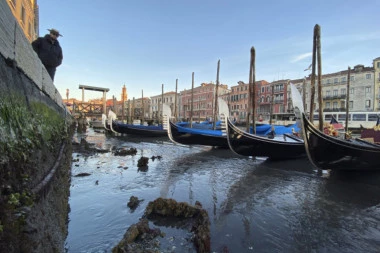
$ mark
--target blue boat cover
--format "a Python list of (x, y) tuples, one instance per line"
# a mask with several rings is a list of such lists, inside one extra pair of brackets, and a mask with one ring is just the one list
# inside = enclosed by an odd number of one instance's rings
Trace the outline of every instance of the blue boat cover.
[(162, 125), (155, 126), (153, 125), (147, 125), (149, 126), (141, 125), (125, 124), (121, 124), (119, 125), (123, 125), (130, 128), (145, 130), (163, 130), (163, 129)]
[[(292, 134), (292, 129), (293, 127), (295, 132), (299, 132), (300, 130), (296, 123), (295, 124), (286, 126), (280, 125), (274, 125), (275, 129), (275, 134), (278, 135), (288, 134)], [(259, 135), (265, 136), (269, 134), (270, 131), (271, 133), (271, 127), (273, 127), (269, 124), (264, 124), (260, 125), (257, 125), (256, 128), (256, 134)], [(250, 127), (250, 133), (253, 133), (253, 127)]]
[[(208, 121), (204, 121), (199, 123), (193, 122), (192, 124), (192, 128), (203, 129), (212, 129), (213, 127), (213, 126), (212, 122)], [(190, 123), (188, 122), (179, 122), (175, 124), (178, 126), (185, 127), (190, 127)], [(217, 127), (220, 127), (221, 123), (221, 121), (217, 121), (216, 124)]]
[(192, 134), (207, 135), (218, 136), (222, 136), (222, 132), (221, 130), (205, 129), (198, 129), (194, 128), (182, 127), (178, 125), (177, 124), (178, 131), (182, 133), (188, 133)]

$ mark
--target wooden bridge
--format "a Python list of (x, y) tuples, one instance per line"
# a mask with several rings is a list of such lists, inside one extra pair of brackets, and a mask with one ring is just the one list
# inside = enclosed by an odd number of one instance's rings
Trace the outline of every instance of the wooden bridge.
[[(93, 86), (79, 85), (79, 89), (83, 90), (82, 91), (82, 102), (74, 102), (72, 105), (71, 112), (74, 117), (81, 117), (79, 116), (84, 115), (87, 117), (94, 117), (99, 118), (103, 115), (101, 114), (106, 114), (107, 110), (106, 101), (106, 94), (109, 90), (108, 88), (96, 87)], [(85, 98), (84, 96), (84, 92), (85, 90), (98, 91), (103, 93), (103, 104), (87, 102), (84, 102)]]

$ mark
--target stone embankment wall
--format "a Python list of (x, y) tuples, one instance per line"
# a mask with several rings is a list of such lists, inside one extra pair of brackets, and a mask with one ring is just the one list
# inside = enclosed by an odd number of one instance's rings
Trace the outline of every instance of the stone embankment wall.
[(11, 12), (5, 0), (0, 0), (0, 169), (0, 252), (64, 252), (64, 243), (67, 233), (67, 226), (69, 207), (68, 202), (70, 181), (71, 155), (71, 132), (70, 128), (72, 117), (64, 105), (61, 96), (55, 87), (50, 77), (26, 38)]

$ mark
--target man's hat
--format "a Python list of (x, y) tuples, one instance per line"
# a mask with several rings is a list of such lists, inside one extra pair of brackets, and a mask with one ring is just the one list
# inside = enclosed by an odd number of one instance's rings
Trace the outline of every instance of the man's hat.
[(53, 28), (51, 29), (47, 29), (50, 33), (54, 33), (58, 34), (57, 37), (61, 36), (62, 38), (63, 36), (63, 35), (59, 33), (59, 31)]

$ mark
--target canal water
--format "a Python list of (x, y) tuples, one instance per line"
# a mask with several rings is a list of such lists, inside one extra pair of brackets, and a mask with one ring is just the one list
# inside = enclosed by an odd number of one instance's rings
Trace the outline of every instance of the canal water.
[[(210, 217), (211, 243), (212, 252), (338, 252), (380, 252), (380, 174), (365, 172), (343, 172), (337, 173), (315, 170), (307, 160), (303, 159), (289, 161), (271, 162), (260, 159), (255, 160), (233, 154), (230, 150), (216, 149), (205, 147), (189, 147), (172, 144), (167, 138), (138, 138), (130, 136), (111, 136), (88, 129), (86, 133), (74, 135), (74, 139), (78, 141), (84, 136), (89, 143), (94, 143), (95, 147), (112, 151), (118, 148), (136, 148), (137, 154), (133, 156), (115, 156), (113, 152), (95, 154), (90, 156), (74, 152), (73, 156), (68, 233), (66, 244), (66, 252), (111, 252), (112, 248), (119, 242), (130, 225), (136, 223), (143, 214), (148, 203), (159, 197), (175, 199), (180, 202), (187, 202), (193, 205), (199, 200)], [(162, 252), (196, 252), (181, 232), (173, 228), (165, 228), (169, 235), (162, 239)], [(161, 159), (149, 159), (148, 168), (140, 171), (136, 164), (141, 156), (150, 157), (157, 157)], [(127, 205), (131, 196), (135, 196), (143, 200), (133, 212)], [(75, 177), (80, 173), (90, 173), (85, 177)]]

